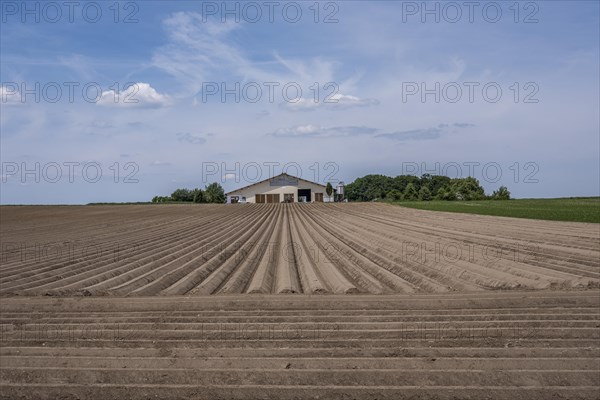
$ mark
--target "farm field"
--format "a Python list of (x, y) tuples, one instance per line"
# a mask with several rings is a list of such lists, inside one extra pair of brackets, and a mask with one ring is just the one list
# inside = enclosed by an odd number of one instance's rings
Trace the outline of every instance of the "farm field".
[(244, 295), (126, 298), (47, 298), (3, 298), (0, 304), (0, 399), (89, 399), (106, 400), (163, 398), (174, 399), (287, 399), (315, 398), (338, 399), (597, 399), (600, 392), (600, 293), (596, 290), (579, 291), (493, 292), (440, 294), (333, 296)]
[(167, 205), (54, 207), (38, 206), (1, 207), (2, 265), (0, 271), (0, 296), (69, 295), (135, 296), (255, 293), (270, 294), (295, 293), (369, 294), (462, 292), (505, 289), (575, 289), (598, 288), (600, 280), (600, 230), (597, 224), (555, 222), (423, 211), (383, 204), (349, 204), (234, 205)]
[(547, 220), (581, 222), (600, 223), (600, 197), (590, 197), (588, 198), (567, 198), (545, 199), (514, 199), (509, 201), (501, 200), (469, 201), (412, 201), (395, 203), (401, 206), (425, 210), (467, 213), (486, 215)]
[(271, 399), (325, 398), (330, 399), (546, 399), (550, 398), (597, 399), (600, 392), (600, 232), (596, 224), (543, 221), (424, 211), (384, 204), (324, 204), (248, 205), (154, 205), (55, 207), (37, 206), (0, 207), (2, 255), (0, 288), (0, 399)]

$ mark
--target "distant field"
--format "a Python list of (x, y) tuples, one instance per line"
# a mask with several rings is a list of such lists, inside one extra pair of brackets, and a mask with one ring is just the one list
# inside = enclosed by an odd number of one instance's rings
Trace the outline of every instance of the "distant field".
[(547, 220), (582, 222), (600, 223), (600, 196), (590, 198), (568, 198), (546, 199), (522, 199), (506, 201), (467, 201), (463, 202), (455, 201), (404, 202), (394, 203), (402, 206), (426, 210), (467, 213), (475, 214)]

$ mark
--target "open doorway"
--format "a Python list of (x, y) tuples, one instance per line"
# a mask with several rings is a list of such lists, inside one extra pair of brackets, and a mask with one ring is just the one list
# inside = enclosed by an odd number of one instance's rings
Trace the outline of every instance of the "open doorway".
[(311, 189), (298, 189), (298, 202), (310, 202), (312, 201), (311, 196)]

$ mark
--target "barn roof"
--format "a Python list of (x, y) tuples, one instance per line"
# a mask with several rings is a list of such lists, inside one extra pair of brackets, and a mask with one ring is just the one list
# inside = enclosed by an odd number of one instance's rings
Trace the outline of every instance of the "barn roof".
[(263, 180), (243, 187), (234, 190), (227, 193), (225, 194), (227, 195), (244, 190), (251, 187), (255, 186), (268, 181), (271, 181), (283, 176), (295, 179), (315, 185), (321, 186), (321, 187), (325, 188), (326, 186), (321, 184), (304, 179), (285, 173), (281, 173), (281, 174)]

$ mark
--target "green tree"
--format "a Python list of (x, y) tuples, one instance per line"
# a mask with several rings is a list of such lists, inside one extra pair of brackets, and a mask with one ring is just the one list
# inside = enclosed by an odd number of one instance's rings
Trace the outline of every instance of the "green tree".
[(386, 198), (389, 200), (394, 201), (398, 201), (402, 200), (402, 192), (398, 191), (400, 190), (393, 189), (392, 190), (388, 192)]
[(377, 175), (373, 174), (359, 178), (346, 186), (346, 198), (350, 201), (371, 201), (379, 199), (388, 199), (394, 201), (397, 191), (404, 194), (404, 200), (428, 199), (455, 200), (480, 200), (486, 198), (484, 190), (477, 179), (471, 177), (454, 179), (444, 176), (425, 174), (420, 177), (409, 175), (400, 175), (392, 178), (384, 175)]
[(467, 201), (472, 200), (480, 200), (485, 199), (485, 195), (483, 187), (481, 187), (478, 180), (472, 177), (468, 177), (463, 179), (454, 179), (451, 187), (455, 194), (455, 197), (459, 200), (463, 200)]
[(219, 183), (215, 182), (207, 186), (204, 191), (204, 198), (206, 203), (216, 203), (220, 204), (224, 203), (226, 199), (223, 187)]
[(372, 201), (376, 199), (380, 199), (385, 198), (387, 192), (392, 189), (392, 178), (382, 175), (367, 175), (357, 179), (353, 182), (347, 185), (346, 184), (345, 197), (350, 201)]
[(427, 186), (422, 186), (419, 191), (418, 194), (418, 199), (422, 201), (428, 201), (432, 199), (432, 195), (431, 192)]
[(421, 185), (420, 178), (416, 176), (410, 175), (401, 175), (390, 179), (387, 183), (393, 189), (399, 190), (400, 192), (404, 192), (408, 184), (412, 184), (417, 191)]
[(500, 188), (492, 193), (491, 199), (495, 200), (510, 200), (510, 193), (507, 187), (505, 186), (500, 186)]
[(417, 199), (418, 197), (418, 193), (415, 187), (412, 183), (409, 183), (406, 187), (403, 193), (403, 200), (408, 201), (412, 201)]
[(427, 185), (432, 194), (432, 196), (436, 197), (438, 193), (438, 190), (443, 187), (450, 184), (451, 180), (451, 178), (444, 176), (439, 175), (435, 175), (430, 178), (426, 178)]
[(193, 195), (193, 202), (196, 203), (203, 203), (205, 199), (204, 198), (204, 194), (202, 190), (197, 188), (192, 191)]
[(435, 197), (436, 199), (441, 200), (451, 201), (456, 200), (456, 196), (453, 190), (450, 186), (451, 185), (445, 185), (438, 189), (437, 194)]
[(176, 189), (170, 196), (173, 201), (178, 202), (192, 202), (193, 200), (193, 192), (187, 189)]
[(326, 188), (326, 192), (328, 197), (331, 198), (331, 197), (333, 193), (333, 188), (330, 182), (327, 182)]

